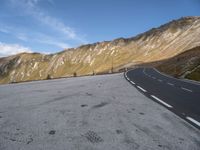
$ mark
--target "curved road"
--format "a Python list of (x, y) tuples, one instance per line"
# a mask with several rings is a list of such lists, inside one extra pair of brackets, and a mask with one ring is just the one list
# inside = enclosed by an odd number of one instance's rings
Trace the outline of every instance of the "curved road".
[(161, 104), (178, 115), (182, 118), (186, 120), (193, 125), (200, 129), (200, 84), (187, 82), (166, 75), (161, 73), (160, 72), (153, 68), (139, 68), (137, 69), (131, 70), (126, 72), (125, 75), (126, 79), (132, 84), (140, 91), (148, 97), (157, 102)]

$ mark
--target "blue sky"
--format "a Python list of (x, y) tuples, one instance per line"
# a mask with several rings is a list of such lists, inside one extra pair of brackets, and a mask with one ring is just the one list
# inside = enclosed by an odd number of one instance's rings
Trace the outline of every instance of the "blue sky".
[(200, 0), (0, 0), (1, 3), (0, 8), (0, 57), (9, 55), (24, 51), (31, 52), (54, 53), (62, 50), (66, 48), (75, 47), (79, 46), (83, 44), (92, 43), (99, 41), (110, 40), (121, 37), (131, 37), (155, 27), (157, 27), (174, 19), (177, 19), (184, 16), (200, 16)]

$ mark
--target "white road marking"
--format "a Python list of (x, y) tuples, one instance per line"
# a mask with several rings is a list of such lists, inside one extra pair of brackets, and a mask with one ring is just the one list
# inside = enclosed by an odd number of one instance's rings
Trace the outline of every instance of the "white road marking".
[(173, 84), (168, 82), (167, 84), (173, 86), (175, 85)]
[(136, 84), (132, 81), (130, 81), (131, 83), (135, 85)]
[(153, 95), (151, 95), (151, 97), (158, 101), (167, 107), (172, 108), (174, 108), (172, 106), (166, 103), (157, 97)]
[(126, 73), (125, 76), (127, 78), (128, 78)]
[(190, 117), (186, 117), (186, 119), (187, 119), (200, 127), (200, 122), (199, 122), (194, 119)]
[(153, 77), (151, 78), (155, 79), (157, 78)]
[(146, 90), (139, 86), (137, 86), (138, 88), (144, 92), (146, 92)]
[(157, 80), (160, 82), (162, 82), (162, 80), (160, 79)]
[(182, 87), (180, 88), (184, 90), (186, 91), (191, 92), (192, 92), (192, 90)]

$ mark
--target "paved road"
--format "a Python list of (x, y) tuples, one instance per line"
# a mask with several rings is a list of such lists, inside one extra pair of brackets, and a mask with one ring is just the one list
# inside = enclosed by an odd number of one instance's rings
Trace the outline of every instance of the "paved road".
[(141, 93), (125, 80), (123, 74), (114, 74), (112, 75), (105, 75), (89, 77), (85, 77), (42, 81), (5, 85), (0, 85), (0, 150), (103, 150), (158, 150), (199, 150), (200, 144), (200, 131), (167, 109), (152, 101)]
[(148, 97), (161, 104), (189, 122), (195, 126), (200, 129), (200, 84), (187, 82), (182, 80), (176, 79), (174, 78), (161, 73), (155, 69), (153, 68), (139, 68), (137, 69), (128, 71), (125, 75), (128, 80), (142, 92)]

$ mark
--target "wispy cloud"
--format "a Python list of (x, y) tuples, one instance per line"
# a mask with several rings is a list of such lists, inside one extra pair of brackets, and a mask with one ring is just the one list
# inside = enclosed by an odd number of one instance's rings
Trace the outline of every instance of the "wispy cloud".
[(36, 38), (32, 37), (32, 40), (38, 43), (48, 44), (49, 45), (53, 45), (61, 48), (64, 49), (71, 47), (70, 45), (65, 42), (60, 41), (58, 40), (54, 37), (49, 36), (42, 33), (35, 33), (35, 37), (38, 37)]
[(24, 33), (18, 33), (14, 36), (17, 36), (15, 37), (23, 41), (27, 41), (28, 39), (27, 35)]
[(11, 44), (1, 43), (0, 41), (0, 57), (2, 57), (12, 55), (19, 53), (26, 52), (32, 52), (32, 50), (31, 50), (27, 47), (21, 46), (23, 45), (15, 44)]
[(0, 28), (0, 32), (5, 33), (9, 33), (9, 30), (5, 28)]
[[(45, 33), (38, 32), (31, 30), (27, 30), (23, 28), (22, 29), (20, 28), (17, 29), (13, 27), (9, 26), (5, 27), (5, 25), (1, 24), (0, 25), (0, 32), (11, 35), (13, 37), (17, 38), (19, 40), (26, 42), (30, 42), (30, 41), (34, 43), (40, 43), (54, 46), (58, 47), (62, 49), (66, 49), (71, 47), (71, 45), (66, 42), (63, 41), (66, 39), (62, 39), (58, 40), (58, 38), (44, 34)], [(30, 33), (31, 31), (31, 35)]]
[(78, 38), (77, 34), (75, 32), (72, 28), (65, 25), (63, 25), (65, 24), (55, 18), (52, 17), (44, 14), (43, 12), (37, 12), (33, 11), (32, 13), (34, 17), (40, 21), (41, 22), (58, 31), (66, 35), (66, 37), (72, 39), (76, 40), (80, 40), (82, 39)]
[[(54, 30), (58, 31), (61, 35), (65, 36), (66, 39), (70, 39), (81, 43), (82, 44), (88, 43), (87, 42), (87, 40), (86, 40), (78, 34), (76, 33), (75, 29), (66, 25), (65, 24), (65, 23), (58, 19), (52, 16), (51, 16), (45, 12), (40, 8), (38, 6), (39, 2), (44, 1), (42, 0), (10, 0), (11, 3), (15, 6), (22, 7), (26, 14), (29, 15), (34, 18), (41, 23), (47, 25), (45, 26), (49, 27)], [(53, 0), (48, 0), (48, 2), (52, 4), (54, 3)]]

